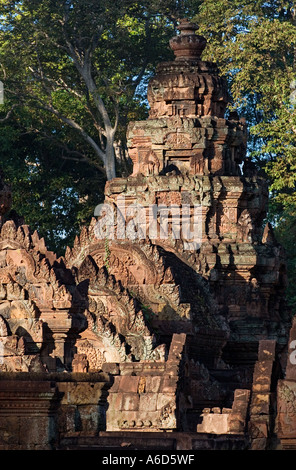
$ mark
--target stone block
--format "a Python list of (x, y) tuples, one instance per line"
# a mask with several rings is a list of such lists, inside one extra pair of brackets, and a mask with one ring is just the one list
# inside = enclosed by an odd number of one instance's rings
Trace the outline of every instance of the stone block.
[(113, 409), (117, 411), (121, 410), (123, 405), (122, 406), (123, 400), (123, 394), (119, 392), (117, 393), (110, 393), (107, 399), (109, 407), (109, 409)]
[(123, 393), (122, 402), (122, 410), (127, 411), (135, 411), (139, 409), (140, 397), (137, 393)]
[[(224, 414), (228, 414), (232, 413), (232, 409), (230, 408), (222, 408), (222, 413)], [(205, 412), (203, 409), (203, 414)]]
[(154, 431), (158, 428), (156, 424), (159, 418), (159, 412), (131, 412), (123, 411), (116, 419), (113, 423), (107, 422), (107, 430), (119, 430), (123, 431), (128, 430), (137, 432), (146, 431)]
[(166, 376), (171, 377), (177, 377), (179, 373), (179, 363), (176, 362), (176, 361), (166, 362), (166, 369), (165, 367), (166, 372)]
[(254, 370), (254, 380), (260, 379), (261, 375), (270, 379), (272, 372), (273, 365), (273, 361), (272, 359), (268, 359), (266, 360), (261, 360), (257, 362), (256, 362)]
[(268, 438), (270, 425), (270, 419), (269, 415), (260, 415), (256, 416), (251, 416), (251, 419), (249, 423), (249, 433), (251, 438)]
[(172, 340), (169, 351), (168, 360), (168, 362), (172, 361), (176, 361), (178, 362), (181, 360), (184, 347), (186, 340), (186, 335), (185, 333), (182, 333), (178, 334), (174, 334)]
[(279, 380), (277, 388), (277, 407), (278, 411), (277, 415), (278, 427), (278, 434), (281, 439), (296, 439), (296, 381), (286, 380)]
[(77, 420), (81, 427), (81, 431), (84, 433), (88, 433), (92, 434), (98, 432), (100, 425), (100, 414), (97, 405), (81, 405), (77, 407), (76, 421)]
[(270, 393), (255, 393), (257, 394), (253, 394), (250, 409), (250, 413), (253, 415), (264, 414), (268, 415), (270, 411)]
[(212, 409), (212, 413), (219, 414), (221, 414), (221, 408), (217, 407), (213, 407)]
[(122, 363), (119, 365), (120, 369), (120, 375), (123, 376), (131, 376), (136, 373), (137, 375), (141, 375), (141, 373), (143, 369), (144, 366), (143, 363), (132, 363), (126, 362), (128, 363)]
[(229, 416), (228, 425), (228, 429), (229, 433), (240, 434), (244, 433), (246, 425), (246, 420), (244, 416), (241, 415), (243, 414), (237, 413), (232, 413), (227, 416)]
[(138, 389), (139, 381), (140, 377), (136, 376), (122, 376), (120, 380), (120, 386), (119, 384), (120, 390), (120, 391), (125, 393), (128, 392), (133, 393), (137, 393)]
[(119, 374), (119, 367), (117, 363), (103, 363), (102, 366), (102, 371), (107, 373), (110, 374), (115, 375)]
[(67, 405), (62, 405), (59, 407), (58, 414), (58, 421), (59, 431), (66, 434), (66, 433), (70, 433), (75, 432), (75, 419), (76, 411), (77, 407), (74, 405), (69, 405), (71, 404)]
[(263, 360), (256, 362), (254, 369), (253, 380), (254, 383), (266, 382), (270, 384), (273, 365), (273, 361), (271, 360)]
[(215, 434), (227, 434), (229, 429), (228, 422), (229, 424), (229, 414), (223, 414), (207, 413), (203, 415), (203, 422), (197, 425), (197, 432)]
[(266, 361), (270, 360), (273, 361), (275, 357), (276, 341), (277, 340), (261, 340), (260, 342), (259, 340), (258, 356), (258, 360), (261, 361)]
[(251, 445), (251, 449), (254, 450), (260, 451), (261, 450), (266, 450), (267, 440), (266, 438), (255, 438), (254, 440), (253, 438)]
[(0, 444), (2, 449), (6, 449), (5, 448), (13, 450), (17, 448), (19, 444), (20, 438), (19, 431), (20, 433), (20, 417), (16, 416), (7, 416), (4, 418), (0, 416)]
[(175, 394), (163, 393), (158, 393), (157, 396), (157, 410), (161, 410), (164, 407), (170, 403), (175, 400)]
[(61, 404), (72, 404), (76, 405), (85, 404), (97, 404), (102, 396), (102, 389), (105, 384), (104, 382), (98, 382), (94, 383), (88, 382), (58, 382), (58, 389), (63, 395), (61, 399)]
[(50, 417), (42, 417), (38, 418), (29, 416), (27, 417), (21, 417), (19, 421), (19, 443), (20, 449), (25, 450), (51, 450), (51, 445), (52, 441), (56, 440), (56, 436), (53, 419)]
[(157, 394), (151, 393), (144, 393), (140, 395), (140, 401), (139, 410), (142, 411), (156, 411), (157, 409)]
[(113, 379), (113, 383), (109, 390), (109, 393), (115, 393), (119, 391), (120, 386), (121, 376), (114, 376)]
[(162, 381), (162, 377), (158, 376), (147, 376), (146, 379), (145, 390), (148, 394), (150, 392), (154, 393), (158, 393), (161, 387)]
[[(139, 411), (128, 411), (124, 410), (119, 414), (114, 413), (114, 423), (116, 422), (118, 426), (125, 428), (129, 427), (132, 422), (134, 422), (134, 426), (139, 417)], [(127, 424), (123, 425), (124, 421)], [(107, 428), (108, 426), (108, 419), (107, 421)]]
[(232, 411), (235, 412), (246, 412), (249, 402), (250, 394), (250, 390), (244, 389), (236, 389), (234, 393), (234, 399), (232, 407)]
[(177, 388), (177, 384), (178, 378), (172, 377), (165, 377), (163, 380), (160, 390), (161, 393), (176, 393)]

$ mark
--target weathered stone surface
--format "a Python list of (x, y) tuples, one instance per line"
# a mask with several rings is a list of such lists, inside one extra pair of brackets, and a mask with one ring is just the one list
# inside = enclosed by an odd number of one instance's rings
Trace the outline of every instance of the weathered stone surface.
[(125, 368), (129, 368), (129, 374), (120, 377), (116, 377), (113, 386), (109, 389), (107, 416), (107, 431), (118, 431), (122, 429), (128, 429), (132, 428), (150, 432), (162, 429), (176, 429), (178, 425), (178, 418), (175, 411), (181, 398), (177, 385), (180, 376), (179, 374), (180, 370), (177, 366), (174, 373), (171, 367), (174, 364), (178, 366), (184, 361), (183, 351), (186, 343), (186, 335), (182, 334), (177, 334), (173, 336), (168, 355), (168, 361), (164, 364), (164, 368), (153, 369), (153, 363), (146, 362), (143, 367), (137, 367), (137, 363), (127, 364)]
[(218, 434), (244, 434), (246, 431), (246, 427), (247, 413), (249, 404), (250, 394), (250, 390), (245, 390), (235, 389), (233, 404), (231, 409), (222, 409), (217, 407), (209, 408), (204, 408), (202, 415), (202, 423), (197, 425), (197, 432), (201, 433)]
[(296, 383), (296, 328), (296, 318), (294, 315), (293, 319), (292, 326), (290, 330), (289, 340), (287, 346), (287, 361), (285, 378), (288, 380), (295, 381)]
[[(165, 447), (163, 436), (176, 434), (176, 449), (247, 447), (250, 441), (252, 449), (266, 449), (275, 435), (276, 399), (278, 403), (277, 425), (279, 438), (285, 447), (295, 447), (294, 405), (296, 373), (293, 364), (293, 343), (296, 339), (294, 323), (288, 340), (290, 313), (285, 304), (286, 271), (284, 253), (275, 238), (270, 224), (263, 226), (268, 204), (268, 185), (246, 156), (246, 124), (235, 112), (224, 118), (228, 100), (227, 87), (215, 64), (200, 60), (206, 41), (196, 33), (197, 26), (183, 19), (179, 26), (180, 33), (169, 42), (175, 54), (175, 61), (160, 64), (148, 87), (150, 114), (146, 121), (129, 123), (127, 136), (129, 155), (133, 163), (133, 174), (108, 181), (105, 188), (105, 202), (116, 211), (113, 236), (98, 237), (99, 216), (83, 229), (61, 259), (47, 250), (44, 241), (15, 214), (10, 213), (11, 197), (9, 188), (0, 177), (0, 408), (0, 449), (38, 449), (61, 448), (65, 442), (80, 442), (83, 447), (96, 440), (111, 443), (101, 433), (104, 429), (114, 444), (132, 434), (139, 437), (135, 441), (151, 445), (158, 435), (159, 445)], [(184, 231), (175, 229), (178, 211), (187, 207), (186, 217), (191, 229), (201, 228), (199, 243)], [(151, 229), (151, 207), (170, 210), (166, 234), (160, 222), (163, 213), (158, 211)], [(137, 228), (131, 223), (126, 230), (124, 216), (134, 223), (130, 211), (134, 204), (143, 208)], [(288, 357), (285, 380), (276, 381), (283, 377), (284, 357)], [(26, 419), (31, 431), (25, 432)]]
[(0, 383), (0, 449), (5, 450), (50, 450), (57, 437), (55, 426), (55, 409), (54, 405), (56, 398), (56, 390), (49, 381), (41, 382), (37, 382), (1, 380)]
[(4, 181), (4, 177), (2, 169), (0, 169), (0, 223), (2, 220), (2, 216), (9, 211), (12, 205), (12, 194), (11, 189), (8, 184)]

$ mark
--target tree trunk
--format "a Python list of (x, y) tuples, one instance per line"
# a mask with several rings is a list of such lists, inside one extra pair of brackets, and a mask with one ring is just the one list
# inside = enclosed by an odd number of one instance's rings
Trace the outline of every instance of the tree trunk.
[(107, 136), (107, 143), (105, 152), (106, 158), (105, 165), (107, 180), (110, 180), (116, 177), (116, 173), (115, 162), (116, 161), (114, 147), (113, 137), (109, 136)]
[[(114, 138), (117, 126), (117, 118), (115, 125), (112, 127), (111, 121), (104, 103), (99, 93), (91, 72), (91, 54), (86, 55), (83, 61), (78, 61), (72, 45), (68, 45), (70, 54), (73, 59), (76, 66), (85, 83), (89, 93), (93, 98), (96, 106), (102, 118), (106, 134), (106, 145), (105, 154), (103, 158), (107, 179), (107, 181), (116, 177), (116, 171), (115, 162), (116, 160), (114, 148)], [(99, 151), (95, 153), (99, 155)]]

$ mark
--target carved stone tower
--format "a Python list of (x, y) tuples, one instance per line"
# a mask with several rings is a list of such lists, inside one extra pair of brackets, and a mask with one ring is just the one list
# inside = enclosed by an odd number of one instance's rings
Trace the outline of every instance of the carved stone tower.
[[(149, 206), (190, 204), (192, 217), (193, 205), (200, 205), (202, 217), (202, 237), (200, 247), (196, 250), (184, 249), (184, 239), (177, 240), (173, 237), (165, 240), (158, 233), (152, 241), (163, 250), (162, 255), (170, 260), (170, 266), (178, 272), (180, 285), (191, 293), (183, 298), (194, 296), (194, 286), (189, 287), (192, 279), (184, 281), (185, 271), (192, 270), (194, 277), (207, 284), (216, 307), (209, 313), (214, 318), (218, 311), (229, 328), (229, 336), (222, 356), (233, 364), (252, 364), (256, 357), (259, 339), (276, 339), (279, 346), (286, 343), (289, 318), (284, 304), (285, 266), (282, 250), (276, 241), (269, 223), (264, 228), (268, 199), (268, 189), (265, 179), (258, 175), (246, 158), (246, 148), (247, 134), (245, 122), (234, 113), (225, 116), (228, 99), (227, 87), (215, 64), (201, 60), (201, 55), (206, 45), (206, 39), (196, 34), (197, 26), (186, 20), (181, 20), (179, 27), (180, 33), (169, 42), (175, 54), (175, 61), (160, 64), (148, 87), (148, 98), (150, 106), (149, 118), (145, 121), (130, 123), (128, 131), (129, 154), (133, 162), (133, 174), (130, 178), (113, 180), (106, 185), (106, 200), (116, 205), (118, 196), (125, 196), (129, 203), (138, 203), (146, 208), (147, 226)], [(196, 324), (204, 323), (205, 319), (202, 314)]]
[[(223, 448), (246, 448), (246, 437), (250, 437), (254, 446), (263, 448), (274, 432), (275, 402), (275, 384), (282, 372), (279, 358), (287, 345), (290, 321), (284, 298), (286, 272), (283, 253), (269, 224), (264, 224), (268, 200), (268, 185), (246, 160), (246, 124), (235, 114), (227, 113), (228, 96), (226, 84), (214, 64), (200, 60), (207, 41), (196, 33), (197, 26), (184, 19), (179, 26), (180, 33), (170, 41), (176, 60), (160, 64), (148, 87), (150, 112), (148, 120), (130, 123), (128, 130), (129, 155), (133, 163), (133, 174), (126, 178), (116, 178), (106, 183), (104, 211), (112, 210), (113, 220), (102, 213), (84, 228), (61, 258), (48, 251), (44, 241), (17, 217), (8, 214), (12, 195), (0, 177), (0, 420), (0, 449), (90, 448), (97, 449), (120, 448), (124, 442), (132, 442), (135, 448), (184, 449), (216, 448), (216, 434), (223, 435)], [(285, 393), (286, 387), (296, 390), (294, 370), (288, 367), (288, 381), (280, 384), (280, 423), (286, 446), (290, 446), (290, 395)], [(291, 339), (296, 337), (295, 323)]]

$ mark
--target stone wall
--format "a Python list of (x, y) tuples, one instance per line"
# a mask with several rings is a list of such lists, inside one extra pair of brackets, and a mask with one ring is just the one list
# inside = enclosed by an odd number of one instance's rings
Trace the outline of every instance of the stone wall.
[(19, 374), (1, 374), (0, 379), (0, 450), (51, 450), (58, 447), (60, 439), (64, 436), (79, 434), (97, 435), (99, 431), (104, 430), (106, 426), (105, 412), (107, 391), (110, 386), (108, 374), (94, 374), (91, 378), (90, 374), (71, 374), (66, 377), (62, 374), (21, 373)]
[(211, 409), (206, 407), (201, 415), (202, 419), (202, 423), (197, 425), (197, 432), (215, 434), (219, 435), (222, 434), (240, 434), (244, 435), (246, 433), (247, 415), (249, 405), (250, 391), (242, 389), (236, 389), (234, 393), (234, 398), (232, 408), (220, 408), (216, 407)]
[[(180, 388), (180, 383), (182, 379), (182, 362), (186, 338), (186, 334), (175, 334), (172, 340), (167, 361), (163, 363), (153, 363), (149, 362), (120, 364), (120, 375), (114, 377), (114, 382), (109, 391), (107, 415), (107, 431), (129, 430), (154, 432), (164, 430), (175, 430), (180, 428), (180, 412), (179, 407), (182, 394)], [(185, 408), (181, 412), (186, 413)]]
[(57, 391), (55, 386), (49, 381), (14, 381), (13, 380), (0, 380), (0, 450), (50, 450), (57, 437), (56, 419)]
[[(89, 226), (85, 226), (61, 259), (47, 250), (44, 240), (17, 216), (9, 212), (12, 194), (0, 178), (0, 449), (51, 449), (64, 445), (100, 447), (100, 436), (111, 445), (133, 433), (135, 445), (144, 446), (144, 434), (151, 445), (156, 436), (161, 436), (160, 446), (166, 446), (164, 435), (176, 433), (168, 444), (196, 448), (207, 445), (205, 436), (209, 437), (209, 447), (244, 445), (247, 437), (251, 448), (267, 448), (275, 432), (275, 384), (278, 379), (278, 434), (284, 447), (296, 447), (295, 416), (296, 372), (288, 361), (285, 379), (277, 368), (286, 348), (290, 326), (290, 312), (285, 303), (286, 270), (284, 253), (269, 224), (263, 225), (267, 210), (268, 188), (266, 181), (246, 157), (246, 126), (236, 113), (225, 114), (228, 98), (225, 80), (220, 77), (216, 65), (200, 59), (206, 40), (196, 34), (197, 26), (183, 19), (179, 26), (180, 33), (170, 42), (176, 60), (160, 64), (148, 88), (150, 115), (146, 121), (130, 123), (127, 135), (129, 154), (134, 166), (132, 175), (108, 181), (105, 188), (105, 203), (120, 217), (113, 221), (114, 236), (98, 234), (102, 216), (96, 212)], [(170, 213), (168, 219), (168, 236), (163, 236), (159, 208), (187, 209), (185, 230), (173, 231), (178, 214)], [(185, 235), (188, 226), (201, 229), (199, 241)], [(150, 222), (150, 207), (157, 208), (152, 233), (145, 231)], [(138, 226), (130, 211), (134, 205), (143, 209)], [(295, 324), (291, 331), (290, 346), (296, 338)], [(200, 219), (195, 220), (195, 211), (198, 206)]]
[(277, 382), (277, 432), (281, 445), (283, 449), (294, 450), (296, 449), (296, 362), (295, 358), (296, 322), (296, 317), (294, 317), (292, 327), (291, 326), (289, 341), (287, 347), (287, 364), (285, 376)]
[(274, 432), (274, 423), (276, 411), (275, 386), (276, 380), (280, 377), (275, 377), (276, 341), (270, 340), (263, 340), (259, 342), (258, 359), (255, 365), (253, 377), (252, 391), (252, 395), (250, 407), (249, 432), (252, 449), (263, 450), (272, 445), (272, 440)]

